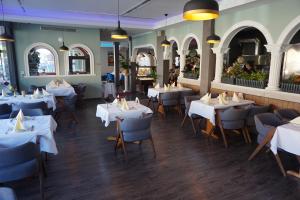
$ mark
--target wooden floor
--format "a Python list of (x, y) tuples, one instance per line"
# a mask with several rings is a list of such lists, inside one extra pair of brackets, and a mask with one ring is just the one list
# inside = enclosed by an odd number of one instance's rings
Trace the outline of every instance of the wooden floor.
[[(135, 144), (129, 145), (129, 164), (125, 163), (121, 152), (116, 156), (113, 149), (113, 143), (106, 141), (106, 137), (114, 133), (114, 124), (107, 128), (104, 127), (100, 120), (95, 117), (96, 105), (100, 100), (87, 101), (84, 109), (79, 110), (77, 114), (81, 123), (72, 129), (65, 123), (61, 124), (56, 135), (56, 139), (59, 151), (58, 156), (50, 156), (47, 165), (48, 177), (45, 184), (46, 198), (54, 200), (87, 200), (110, 199), (118, 200), (151, 199), (164, 199), (169, 200), (178, 199), (217, 200), (252, 199), (261, 200), (272, 199), (277, 200), (300, 199), (300, 181), (291, 177), (283, 178), (271, 153), (261, 153), (257, 158), (250, 162), (246, 160), (256, 145), (245, 145), (241, 136), (232, 135), (229, 139), (229, 149), (224, 149), (222, 141), (209, 140), (201, 135), (194, 136), (189, 121), (184, 128), (180, 128), (180, 123), (182, 119), (175, 114), (170, 114), (165, 120), (161, 120), (157, 117), (154, 118), (152, 129), (157, 155), (157, 159), (153, 158), (152, 150), (149, 142), (144, 142), (141, 149)], [(19, 199), (30, 200), (39, 199), (39, 186), (38, 179), (34, 178), (10, 184), (16, 191)], [(288, 157), (282, 161), (288, 169), (295, 166), (292, 159)]]

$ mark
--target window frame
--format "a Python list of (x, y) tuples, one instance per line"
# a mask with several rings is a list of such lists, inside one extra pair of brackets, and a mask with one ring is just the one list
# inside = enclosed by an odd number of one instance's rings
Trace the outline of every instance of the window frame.
[(69, 51), (65, 52), (64, 53), (64, 62), (66, 67), (65, 72), (65, 76), (95, 76), (95, 68), (94, 55), (91, 49), (87, 46), (83, 44), (72, 44), (68, 46), (69, 50), (71, 50), (73, 48), (78, 48), (78, 47), (82, 48), (88, 53), (90, 58), (89, 61), (89, 65), (90, 73), (85, 73), (73, 74), (69, 74), (70, 70), (69, 69), (70, 64), (69, 61)]
[[(57, 51), (50, 45), (46, 43), (41, 42), (37, 42), (32, 44), (25, 49), (24, 55), (25, 73), (25, 77), (29, 78), (48, 77), (55, 77), (60, 76), (59, 65), (59, 57)], [(37, 48), (35, 47), (43, 47), (48, 50), (53, 54), (54, 58), (55, 72), (57, 74), (53, 75), (44, 75), (34, 76), (30, 75), (29, 63), (28, 56), (28, 55), (33, 48)]]

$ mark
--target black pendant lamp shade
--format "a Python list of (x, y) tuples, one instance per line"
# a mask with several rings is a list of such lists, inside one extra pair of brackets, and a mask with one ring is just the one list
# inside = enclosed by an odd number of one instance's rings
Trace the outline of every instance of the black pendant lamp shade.
[(128, 35), (126, 31), (125, 30), (121, 28), (120, 22), (119, 7), (119, 0), (118, 1), (118, 11), (117, 9), (118, 17), (118, 25), (117, 29), (113, 30), (111, 34), (111, 38), (113, 39), (120, 40), (124, 39), (128, 39)]
[[(171, 46), (171, 43), (168, 41), (166, 35), (165, 38), (161, 43), (162, 48), (163, 47), (167, 47)], [(167, 27), (167, 22), (168, 14), (165, 14), (166, 21), (166, 25)]]
[(197, 21), (200, 20), (208, 20), (215, 19), (219, 17), (219, 6), (217, 1), (213, 0), (191, 0), (185, 4), (183, 12), (183, 18), (187, 20)]
[(63, 44), (59, 49), (59, 51), (63, 52), (68, 51), (69, 51), (69, 49), (66, 45), (65, 47), (64, 41)]
[(3, 4), (3, 0), (1, 0), (1, 4), (2, 16), (2, 23), (4, 31), (0, 36), (0, 41), (9, 42), (13, 42), (15, 41), (13, 37), (10, 35), (6, 33), (6, 29), (4, 19), (4, 13)]
[(220, 42), (221, 38), (218, 36), (214, 34), (209, 36), (208, 36), (206, 41), (207, 41), (208, 44), (216, 44)]
[(162, 48), (163, 47), (167, 47), (171, 46), (171, 43), (167, 40), (166, 36), (165, 38), (161, 43)]
[(117, 29), (113, 30), (111, 34), (111, 38), (114, 39), (120, 39), (118, 40), (123, 39), (127, 39), (128, 37), (128, 36), (127, 32), (123, 29), (122, 29), (120, 25), (120, 21), (118, 21), (118, 25)]

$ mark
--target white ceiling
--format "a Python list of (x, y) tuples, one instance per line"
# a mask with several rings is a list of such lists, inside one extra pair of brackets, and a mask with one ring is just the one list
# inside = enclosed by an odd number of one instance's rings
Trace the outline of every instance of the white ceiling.
[[(35, 23), (72, 26), (105, 28), (114, 27), (116, 23), (117, 7), (117, 0), (3, 0), (6, 20), (18, 22)], [(171, 17), (170, 23), (177, 23), (182, 21), (182, 10), (185, 3), (189, 0), (152, 0), (143, 6), (126, 15), (121, 17), (122, 26), (134, 31), (143, 31), (160, 27), (164, 25), (164, 14), (168, 13)], [(219, 0), (220, 4), (220, 9), (226, 9), (252, 2), (258, 0)], [(131, 9), (145, 0), (120, 0), (120, 13), (123, 13)], [(26, 11), (22, 10), (22, 6)]]

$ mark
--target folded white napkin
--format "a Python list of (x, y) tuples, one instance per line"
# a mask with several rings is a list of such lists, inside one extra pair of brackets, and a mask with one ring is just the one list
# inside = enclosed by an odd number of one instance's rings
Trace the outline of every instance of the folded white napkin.
[(240, 99), (236, 93), (234, 92), (233, 94), (232, 101), (236, 102), (240, 102)]
[(183, 88), (182, 84), (178, 83), (177, 86), (179, 88)]
[(228, 93), (224, 92), (220, 95), (222, 95), (223, 99), (226, 99), (227, 95), (227, 94)]
[(221, 94), (218, 96), (218, 100), (220, 105), (225, 105), (229, 103), (224, 99), (222, 94)]
[(289, 122), (295, 124), (300, 125), (300, 117), (298, 117), (294, 119)]
[(238, 93), (238, 96), (240, 100), (243, 100), (244, 98), (244, 94), (242, 93)]
[(17, 116), (16, 117), (17, 120), (19, 120), (23, 121), (24, 119), (24, 115), (22, 111), (22, 110), (21, 108)]
[(24, 121), (17, 118), (16, 123), (14, 129), (15, 133), (16, 132), (24, 131), (25, 129), (23, 122)]
[(7, 96), (6, 92), (2, 89), (2, 97), (6, 97)]
[(155, 89), (159, 89), (160, 87), (159, 83), (157, 83), (155, 87)]
[(211, 101), (211, 95), (212, 94), (208, 93), (200, 99), (202, 101), (207, 104), (209, 104)]
[(42, 92), (44, 96), (50, 96), (50, 92), (49, 94), (45, 89), (42, 89)]
[(36, 89), (33, 94), (32, 97), (35, 98), (40, 98), (41, 94), (40, 96), (40, 92), (39, 89)]
[(177, 86), (175, 86), (175, 82), (170, 86), (174, 88)]
[(50, 81), (47, 85), (48, 88), (56, 88), (57, 87), (57, 83), (56, 85), (55, 81), (51, 80), (53, 81)]
[(72, 86), (63, 79), (62, 84), (66, 87), (70, 87)]
[(129, 107), (127, 102), (125, 98), (124, 98), (120, 101), (122, 101), (121, 108), (123, 110), (129, 110)]
[(136, 97), (135, 100), (136, 103), (140, 104), (140, 101), (138, 97)]
[(164, 90), (166, 91), (170, 89), (168, 87), (165, 83), (164, 85)]
[(118, 99), (117, 98), (113, 100), (115, 101), (111, 102), (114, 104), (118, 104)]

